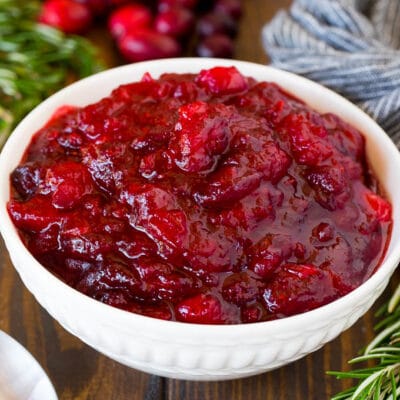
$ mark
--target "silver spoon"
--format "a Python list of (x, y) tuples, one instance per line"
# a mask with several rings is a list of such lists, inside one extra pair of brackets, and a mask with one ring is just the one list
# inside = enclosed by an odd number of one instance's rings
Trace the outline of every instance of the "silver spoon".
[(37, 361), (33, 357), (24, 347), (4, 332), (0, 330), (0, 400), (57, 400), (57, 396), (53, 386), (48, 377)]

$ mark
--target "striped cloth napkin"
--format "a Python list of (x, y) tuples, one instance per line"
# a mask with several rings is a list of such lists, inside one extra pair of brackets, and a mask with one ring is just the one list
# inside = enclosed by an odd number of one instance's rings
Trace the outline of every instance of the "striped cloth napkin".
[(358, 105), (378, 122), (385, 131), (389, 134), (400, 150), (400, 0), (295, 0), (289, 11), (281, 11), (263, 28), (262, 37), (264, 47), (274, 66), (299, 74), (318, 82), (341, 94)]

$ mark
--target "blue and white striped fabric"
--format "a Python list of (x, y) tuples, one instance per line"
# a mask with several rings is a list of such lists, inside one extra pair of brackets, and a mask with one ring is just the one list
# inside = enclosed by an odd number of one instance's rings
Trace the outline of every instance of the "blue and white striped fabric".
[(326, 86), (341, 94), (357, 104), (374, 118), (392, 138), (400, 150), (400, 0), (295, 0), (290, 10), (279, 12), (270, 23), (265, 26), (262, 33), (263, 44), (274, 66), (305, 76)]

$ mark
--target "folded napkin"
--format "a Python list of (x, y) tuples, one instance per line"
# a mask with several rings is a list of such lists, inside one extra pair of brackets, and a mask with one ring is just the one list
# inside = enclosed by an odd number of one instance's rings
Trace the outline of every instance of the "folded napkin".
[(299, 74), (318, 82), (341, 94), (358, 105), (378, 122), (381, 126), (392, 138), (400, 150), (400, 0), (295, 0), (289, 11), (281, 11), (263, 28), (262, 37), (264, 47), (274, 66)]

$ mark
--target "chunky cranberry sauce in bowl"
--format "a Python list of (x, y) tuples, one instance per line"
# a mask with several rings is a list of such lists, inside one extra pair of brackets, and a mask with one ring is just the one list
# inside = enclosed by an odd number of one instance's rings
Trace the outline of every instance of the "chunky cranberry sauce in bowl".
[(317, 349), (356, 321), (382, 292), (399, 260), (395, 247), (400, 235), (399, 220), (400, 188), (396, 182), (400, 165), (400, 154), (385, 133), (360, 110), (336, 94), (304, 78), (257, 64), (225, 60), (169, 59), (116, 68), (75, 83), (46, 100), (18, 126), (0, 156), (1, 231), (14, 264), (24, 282), (41, 304), (66, 328), (94, 348), (131, 367), (166, 376), (190, 379), (226, 379), (251, 375), (283, 365)]

